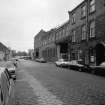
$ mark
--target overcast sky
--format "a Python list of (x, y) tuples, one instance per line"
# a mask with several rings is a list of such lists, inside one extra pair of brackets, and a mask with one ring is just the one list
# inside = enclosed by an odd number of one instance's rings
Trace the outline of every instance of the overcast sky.
[(0, 42), (3, 42), (7, 47), (11, 47), (13, 49), (23, 51), (28, 49), (32, 49), (34, 45), (33, 43), (34, 41), (34, 36), (42, 29), (46, 30), (46, 31), (51, 29), (52, 28), (61, 24), (67, 20), (68, 20), (68, 11), (70, 11), (71, 10), (81, 2), (84, 0), (0, 0)]

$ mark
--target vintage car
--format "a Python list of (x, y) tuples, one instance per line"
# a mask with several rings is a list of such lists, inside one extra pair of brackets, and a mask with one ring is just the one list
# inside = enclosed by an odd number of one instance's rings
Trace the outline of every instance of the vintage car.
[(12, 62), (8, 62), (7, 66), (6, 64), (6, 69), (8, 70), (11, 75), (11, 78), (12, 76), (13, 80), (16, 80), (16, 75), (17, 63), (18, 62), (14, 61)]
[(34, 61), (42, 63), (46, 63), (47, 61), (43, 58), (38, 58)]
[(12, 78), (11, 79), (11, 74), (9, 74), (9, 72), (6, 68), (2, 67), (2, 69), (0, 66), (0, 105), (15, 105), (14, 89), (14, 82)]
[(54, 63), (56, 64), (55, 65), (59, 67), (68, 67), (69, 61), (68, 61), (65, 59), (60, 59)]
[(105, 76), (105, 62), (103, 62), (98, 66), (90, 66), (91, 72), (93, 74)]
[(93, 65), (94, 66), (90, 65), (84, 65), (84, 69), (81, 71), (92, 73), (93, 74), (105, 76), (105, 62), (102, 62), (101, 64), (97, 66)]
[(16, 80), (16, 68), (14, 67), (9, 67), (11, 68), (6, 68), (6, 71), (7, 69), (10, 74), (12, 79), (13, 77), (13, 80)]
[(83, 68), (84, 70), (84, 65), (80, 64), (79, 63), (77, 60), (71, 60), (73, 61), (69, 61), (68, 66), (69, 64), (69, 68), (75, 70), (82, 71)]

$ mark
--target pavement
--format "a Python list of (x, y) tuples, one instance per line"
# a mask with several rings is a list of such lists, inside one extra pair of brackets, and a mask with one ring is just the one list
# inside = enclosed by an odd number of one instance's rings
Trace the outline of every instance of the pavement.
[(29, 61), (21, 61), (17, 72), (16, 91), (15, 95), (16, 97), (16, 105), (105, 105), (105, 77), (101, 77), (93, 75), (72, 70), (68, 70), (63, 68), (54, 67), (56, 66), (54, 64), (44, 63), (40, 63)]
[(26, 78), (25, 79), (24, 75), (22, 71), (19, 71), (17, 74), (17, 78), (15, 88), (16, 92), (15, 90), (15, 101), (16, 105), (39, 105), (37, 102), (37, 96), (35, 96), (33, 92), (31, 87), (29, 85)]

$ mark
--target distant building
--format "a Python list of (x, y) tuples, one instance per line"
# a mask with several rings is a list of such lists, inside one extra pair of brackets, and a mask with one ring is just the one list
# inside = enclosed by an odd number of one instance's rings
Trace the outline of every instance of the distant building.
[(40, 48), (41, 49), (43, 42), (41, 40), (42, 36), (46, 34), (47, 33), (43, 30), (41, 30), (34, 38), (34, 58), (37, 59), (35, 58), (40, 58), (42, 56), (41, 52)]
[(8, 60), (10, 57), (10, 51), (5, 45), (0, 42), (0, 60)]
[(47, 32), (46, 32), (42, 30), (35, 36), (34, 41), (34, 56), (35, 58), (39, 58), (43, 57), (45, 60), (49, 61), (53, 61), (57, 59), (56, 49), (55, 40), (55, 29), (53, 29), (51, 30)]
[(51, 29), (49, 32), (48, 30), (44, 36), (42, 36), (42, 41), (41, 39), (42, 43), (42, 49), (41, 47), (42, 56), (44, 59), (51, 62), (57, 60), (56, 46), (55, 41), (55, 33), (56, 27), (55, 29)]

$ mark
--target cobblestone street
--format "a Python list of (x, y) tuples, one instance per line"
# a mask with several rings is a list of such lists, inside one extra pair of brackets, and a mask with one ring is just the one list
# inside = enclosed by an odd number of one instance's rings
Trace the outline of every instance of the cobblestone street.
[(22, 72), (18, 72), (17, 74), (19, 79), (17, 79), (16, 84), (16, 89), (15, 87), (16, 92), (15, 93), (16, 98), (15, 102), (16, 100), (16, 105), (40, 105), (38, 104), (37, 103), (37, 98), (33, 93), (32, 89), (29, 85), (27, 81), (23, 78), (23, 76)]
[(22, 61), (19, 69), (17, 72), (16, 91), (16, 95), (15, 93), (16, 99), (16, 105), (105, 105), (105, 79), (104, 77), (100, 77), (93, 75), (85, 73), (59, 68), (55, 67), (55, 65), (51, 64), (44, 64), (28, 61)]

